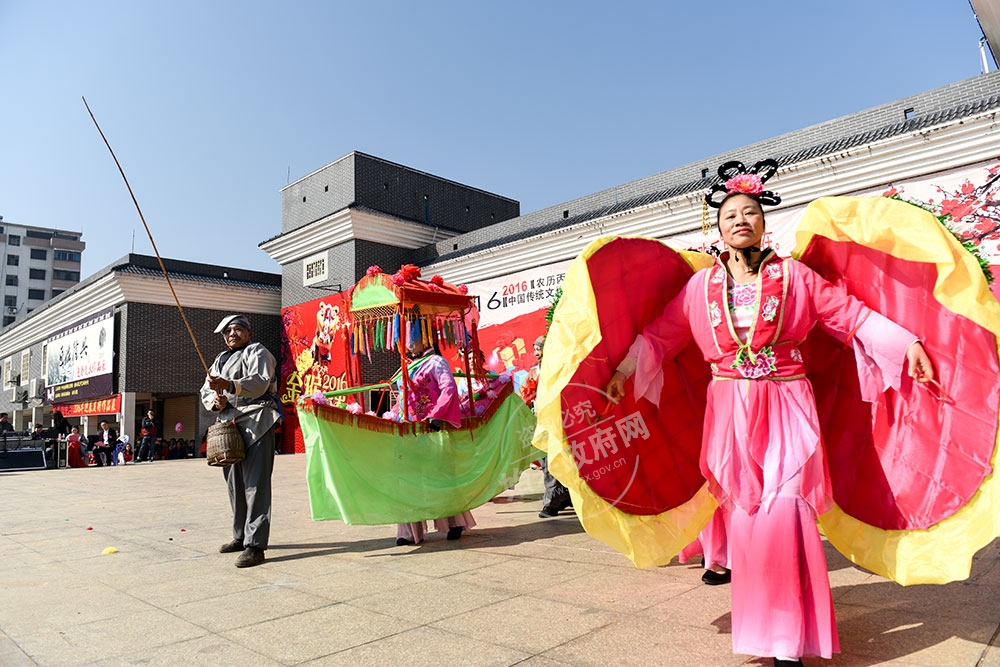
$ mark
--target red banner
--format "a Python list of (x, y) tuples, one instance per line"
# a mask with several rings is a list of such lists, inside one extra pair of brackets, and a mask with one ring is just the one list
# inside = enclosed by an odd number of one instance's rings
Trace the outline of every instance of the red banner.
[(105, 415), (114, 415), (119, 413), (121, 408), (122, 394), (117, 394), (110, 397), (74, 403), (58, 404), (53, 405), (53, 411), (61, 411), (64, 417), (90, 416)]
[(346, 345), (343, 336), (343, 326), (346, 321), (345, 307), (346, 293), (343, 292), (282, 309), (282, 364), (280, 373), (282, 392), (280, 398), (286, 419), (282, 427), (281, 440), (281, 452), (304, 452), (304, 445), (294, 405), (301, 395), (347, 388)]

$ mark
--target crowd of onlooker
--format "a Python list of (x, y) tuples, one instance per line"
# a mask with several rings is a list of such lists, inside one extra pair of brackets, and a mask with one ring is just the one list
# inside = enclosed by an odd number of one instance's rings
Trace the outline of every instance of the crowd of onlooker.
[(47, 429), (41, 424), (36, 424), (32, 430), (22, 434), (16, 431), (10, 423), (6, 413), (0, 413), (0, 437), (38, 440), (51, 467), (55, 467), (57, 447), (64, 442), (66, 447), (66, 463), (69, 467), (114, 466), (121, 464), (192, 458), (205, 455), (204, 444), (200, 448), (194, 439), (159, 437), (151, 411), (143, 421), (139, 441), (134, 444), (126, 433), (119, 435), (106, 419), (100, 421), (98, 431), (88, 436), (81, 434), (78, 426), (70, 424), (58, 410), (53, 415), (53, 426)]

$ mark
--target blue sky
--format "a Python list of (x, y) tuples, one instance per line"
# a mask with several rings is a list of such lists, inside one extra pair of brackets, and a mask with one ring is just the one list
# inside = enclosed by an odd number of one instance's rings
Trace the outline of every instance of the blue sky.
[(83, 231), (85, 276), (131, 251), (153, 254), (130, 198), (80, 99), (85, 96), (122, 164), (163, 257), (279, 272), (280, 268), (257, 245), (280, 232), (280, 188), (355, 149), (518, 200), (523, 214), (794, 130), (980, 74), (980, 29), (967, 0), (882, 0), (715, 2), (474, 1), (370, 2), (175, 0), (168, 2), (0, 0), (0, 214), (8, 222)]

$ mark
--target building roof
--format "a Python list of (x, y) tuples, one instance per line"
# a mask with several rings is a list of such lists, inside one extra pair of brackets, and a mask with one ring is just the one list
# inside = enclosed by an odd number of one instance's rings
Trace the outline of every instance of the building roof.
[[(783, 167), (826, 155), (837, 154), (850, 148), (909, 133), (1000, 107), (1000, 70), (782, 135), (561, 204), (527, 214), (420, 249), (415, 254), (419, 264), (443, 262), (504, 244), (707, 188), (718, 179), (713, 175), (718, 165), (728, 160), (738, 159), (744, 161), (772, 157)], [(703, 169), (708, 169), (709, 177), (700, 177)]]
[[(163, 274), (156, 256), (128, 254), (92, 274), (0, 331), (0, 353), (6, 353), (8, 348), (25, 346), (40, 336), (44, 337), (44, 330), (52, 328), (56, 322), (62, 324), (69, 319), (83, 317), (78, 308), (65, 303), (71, 300), (75, 303), (86, 302), (84, 308), (93, 307), (92, 297), (86, 294), (91, 288), (103, 293), (97, 300), (102, 304), (114, 303), (117, 298), (140, 302), (146, 298), (170, 301), (170, 295), (158, 294), (167, 288), (151, 289), (146, 283), (139, 289), (126, 294), (120, 290), (124, 281), (120, 278), (114, 282), (120, 287), (108, 294), (103, 286), (114, 276), (125, 275), (162, 281)], [(199, 283), (205, 286), (202, 290), (222, 287), (254, 294), (281, 294), (281, 274), (168, 259), (164, 259), (163, 264), (172, 280), (185, 284)], [(144, 298), (136, 298), (135, 293), (142, 294)]]

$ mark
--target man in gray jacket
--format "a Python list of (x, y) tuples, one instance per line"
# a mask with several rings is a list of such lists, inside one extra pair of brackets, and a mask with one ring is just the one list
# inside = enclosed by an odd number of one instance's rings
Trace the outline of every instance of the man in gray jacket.
[(249, 320), (244, 315), (229, 315), (222, 320), (214, 332), (222, 334), (227, 347), (214, 361), (201, 391), (202, 402), (206, 409), (217, 412), (220, 421), (235, 421), (244, 439), (245, 457), (243, 461), (223, 467), (233, 514), (233, 540), (219, 547), (221, 553), (242, 552), (235, 562), (236, 567), (250, 567), (263, 563), (269, 537), (271, 506), (271, 479), (275, 447), (274, 430), (281, 416), (272, 397), (277, 389), (276, 359), (262, 344), (251, 341)]

